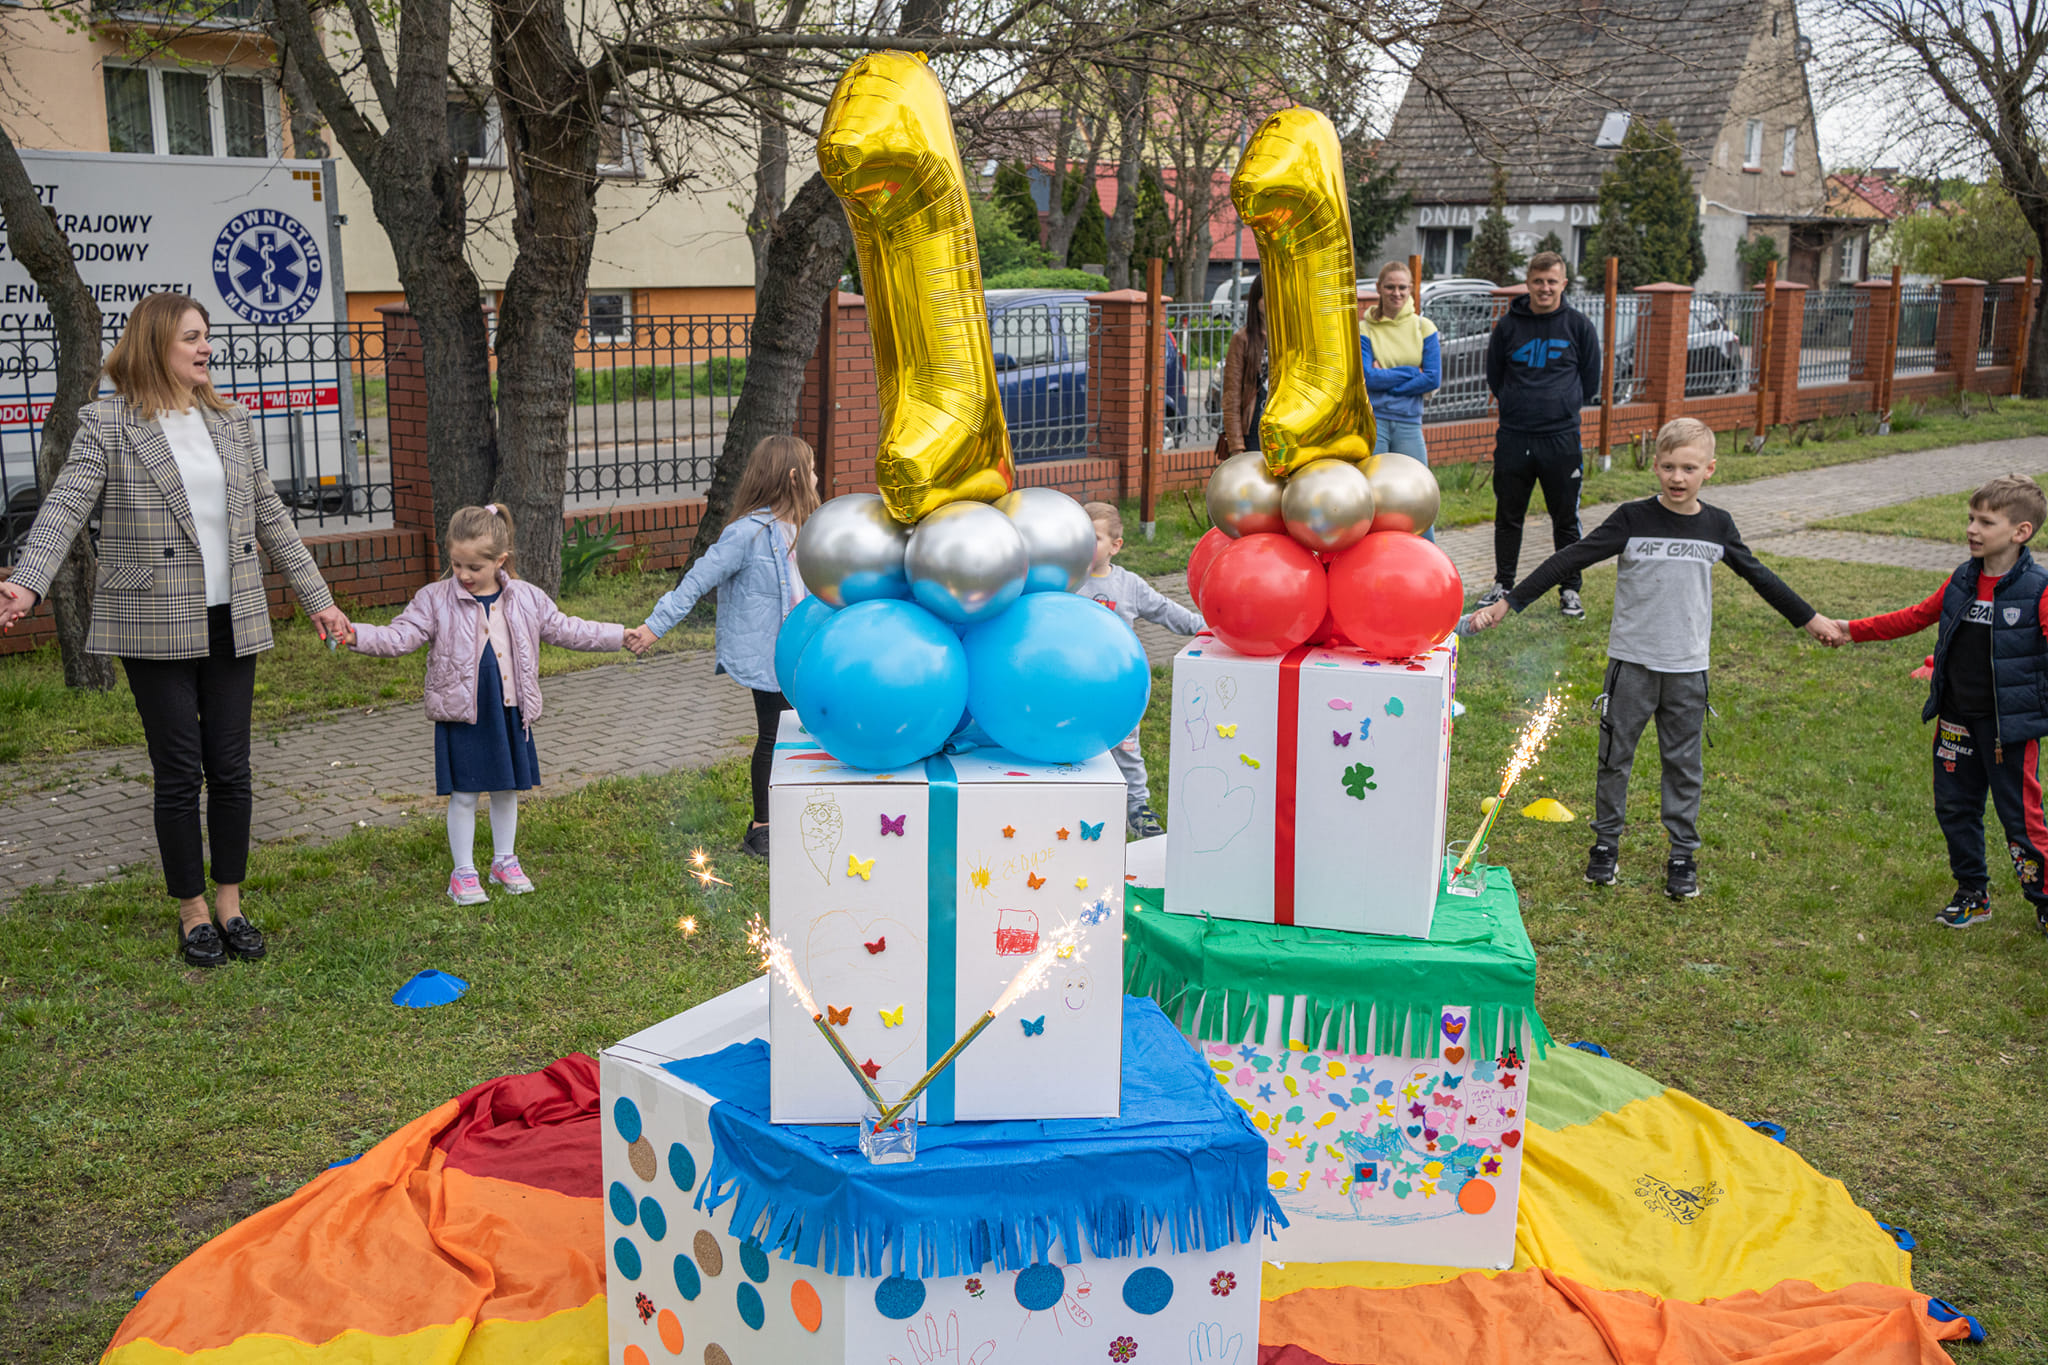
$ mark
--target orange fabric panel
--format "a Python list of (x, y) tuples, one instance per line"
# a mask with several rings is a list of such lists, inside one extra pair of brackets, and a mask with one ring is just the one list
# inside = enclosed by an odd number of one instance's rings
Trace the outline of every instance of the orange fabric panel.
[(1853, 1360), (1859, 1365), (1942, 1365), (1951, 1359), (1937, 1342), (1967, 1336), (1966, 1322), (1936, 1322), (1926, 1314), (1926, 1296), (1893, 1286), (1858, 1284), (1827, 1292), (1800, 1280), (1701, 1304), (1633, 1292), (1596, 1290), (1538, 1269), (1491, 1276), (1468, 1273), (1448, 1283), (1389, 1290), (1345, 1289), (1303, 1290), (1266, 1303), (1261, 1318), (1262, 1357), (1274, 1361), (1288, 1344), (1330, 1365), (1437, 1365), (1449, 1359), (1476, 1365), (1513, 1365), (1533, 1361), (1559, 1365), (1815, 1365)]

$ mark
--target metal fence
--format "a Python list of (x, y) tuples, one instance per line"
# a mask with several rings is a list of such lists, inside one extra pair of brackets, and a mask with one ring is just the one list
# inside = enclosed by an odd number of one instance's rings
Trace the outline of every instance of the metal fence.
[(1868, 293), (1858, 290), (1813, 290), (1805, 296), (1797, 380), (1799, 387), (1844, 383), (1850, 379), (1854, 344), (1862, 328), (1867, 325)]
[(1998, 319), (2001, 308), (2017, 308), (2017, 293), (2011, 285), (1996, 283), (1987, 286), (1984, 292), (1979, 333), (1979, 346), (1976, 365), (1980, 368), (2006, 363), (2011, 357), (2000, 353), (1996, 343), (1998, 339)]
[(1898, 333), (1894, 370), (1894, 375), (1913, 375), (1930, 373), (1945, 365), (1945, 357), (1938, 355), (1941, 290), (1938, 285), (1907, 285), (1902, 286), (1900, 294)]
[[(1222, 393), (1226, 355), (1231, 338), (1242, 326), (1243, 304), (1224, 304), (1220, 309), (1207, 302), (1168, 303), (1165, 307), (1169, 339), (1166, 447), (1173, 448), (1213, 446), (1223, 430)], [(1174, 379), (1177, 360), (1180, 379)]]
[[(212, 377), (217, 392), (249, 409), (265, 469), (301, 528), (313, 533), (388, 524), (392, 504), (381, 324), (323, 324), (224, 326), (212, 330)], [(0, 562), (13, 564), (18, 539), (25, 534), (40, 503), (35, 481), (35, 464), (56, 378), (56, 337), (49, 330), (0, 329), (0, 508)], [(108, 328), (102, 343), (109, 349), (118, 337), (118, 329)]]
[(1758, 351), (1765, 319), (1764, 299), (1758, 291), (1709, 292), (1696, 293), (1691, 301), (1692, 315), (1688, 348), (1686, 393), (1690, 397), (1751, 391), (1756, 385)]
[(745, 376), (750, 343), (751, 314), (639, 317), (623, 323), (618, 334), (590, 334), (577, 343), (575, 403), (571, 407), (565, 505), (573, 511), (650, 499), (695, 496), (706, 490)]

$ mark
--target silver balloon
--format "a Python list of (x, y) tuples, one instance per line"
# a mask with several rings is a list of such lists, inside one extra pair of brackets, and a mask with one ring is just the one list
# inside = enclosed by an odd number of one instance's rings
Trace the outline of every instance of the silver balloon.
[(827, 500), (806, 522), (796, 541), (797, 572), (810, 592), (835, 609), (861, 601), (911, 596), (904, 560), (910, 529), (891, 517), (878, 493), (853, 493)]
[(1313, 552), (1333, 552), (1344, 548), (1369, 535), (1375, 515), (1374, 491), (1365, 474), (1354, 463), (1328, 458), (1311, 462), (1293, 474), (1284, 484), (1281, 497), (1282, 516), (1288, 535)]
[(1232, 538), (1263, 532), (1285, 533), (1281, 509), (1281, 484), (1269, 473), (1263, 456), (1257, 449), (1236, 454), (1218, 464), (1208, 483), (1205, 496), (1210, 521)]
[(1392, 530), (1419, 534), (1429, 529), (1437, 518), (1440, 506), (1440, 489), (1430, 469), (1413, 457), (1389, 451), (1376, 455), (1366, 462), (1365, 471), (1374, 495), (1375, 509), (1371, 530), (1377, 532)]
[(1082, 586), (1091, 567), (1096, 544), (1094, 524), (1080, 503), (1063, 492), (1049, 487), (1018, 488), (995, 501), (994, 506), (1012, 519), (1023, 537), (1029, 562), (1024, 589), (1026, 593), (1043, 591), (1074, 592)]
[(904, 559), (913, 598), (943, 620), (956, 625), (976, 624), (1002, 613), (1023, 593), (1029, 559), (1023, 534), (1011, 519), (987, 503), (964, 501), (947, 504), (926, 515), (912, 531)]

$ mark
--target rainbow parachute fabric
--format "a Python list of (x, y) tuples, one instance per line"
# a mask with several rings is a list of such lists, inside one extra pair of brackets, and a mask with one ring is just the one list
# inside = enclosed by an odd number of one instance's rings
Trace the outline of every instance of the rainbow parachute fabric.
[[(1823, 1365), (1931, 1365), (1949, 1359), (1939, 1343), (1975, 1334), (1973, 1322), (1910, 1288), (1910, 1256), (1846, 1191), (1785, 1147), (1692, 1098), (1607, 1059), (1559, 1047), (1534, 1066), (1515, 1266), (1500, 1274), (1378, 1264), (1268, 1266), (1264, 1276), (1259, 1365), (1394, 1365), (1536, 1360), (1574, 1365)], [(596, 1064), (578, 1054), (536, 1073), (483, 1083), (208, 1243), (154, 1284), (121, 1326), (104, 1359), (110, 1365), (515, 1365), (607, 1362)]]

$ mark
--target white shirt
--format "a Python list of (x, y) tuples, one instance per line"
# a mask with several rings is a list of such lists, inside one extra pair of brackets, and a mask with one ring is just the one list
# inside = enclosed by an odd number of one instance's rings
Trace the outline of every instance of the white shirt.
[(159, 412), (158, 421), (178, 465), (198, 539), (204, 573), (206, 606), (229, 604), (232, 598), (232, 562), (229, 545), (226, 479), (224, 465), (204, 418), (196, 405), (182, 412)]

